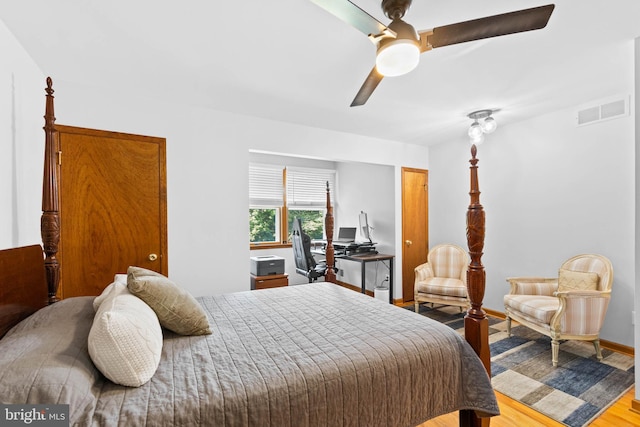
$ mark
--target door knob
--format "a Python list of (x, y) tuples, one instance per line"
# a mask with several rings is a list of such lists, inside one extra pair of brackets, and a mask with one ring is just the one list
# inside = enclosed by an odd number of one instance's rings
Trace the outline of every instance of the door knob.
[(405, 240), (405, 244), (408, 246), (412, 245), (412, 241), (410, 240)]
[(148, 260), (151, 261), (156, 261), (158, 257), (157, 254), (153, 253), (152, 253), (148, 255)]

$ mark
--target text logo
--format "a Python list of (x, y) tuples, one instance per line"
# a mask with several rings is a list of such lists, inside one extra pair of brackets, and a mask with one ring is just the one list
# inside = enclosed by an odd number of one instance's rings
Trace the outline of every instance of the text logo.
[(43, 404), (0, 404), (0, 425), (5, 426), (18, 426), (65, 427), (69, 426), (69, 404), (53, 404), (49, 405)]

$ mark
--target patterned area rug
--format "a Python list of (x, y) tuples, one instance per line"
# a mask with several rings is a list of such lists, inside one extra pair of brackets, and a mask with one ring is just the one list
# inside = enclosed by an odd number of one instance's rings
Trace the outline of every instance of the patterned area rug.
[[(514, 399), (551, 418), (570, 427), (583, 427), (603, 412), (634, 385), (634, 358), (602, 348), (603, 362), (596, 360), (594, 346), (589, 342), (567, 341), (561, 343), (558, 366), (554, 369), (551, 363), (551, 339), (525, 327), (512, 323), (512, 336), (507, 338), (505, 321), (489, 317), (489, 336), (491, 356), (492, 383), (495, 390)], [(423, 303), (419, 308), (421, 314), (439, 321), (464, 334), (463, 313), (456, 307), (428, 307)], [(407, 308), (413, 310), (413, 306)]]

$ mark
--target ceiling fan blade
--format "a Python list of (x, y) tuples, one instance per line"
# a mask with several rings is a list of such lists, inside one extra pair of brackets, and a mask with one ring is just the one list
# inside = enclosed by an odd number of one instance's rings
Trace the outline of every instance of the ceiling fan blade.
[(374, 67), (367, 77), (350, 106), (352, 107), (357, 106), (363, 105), (365, 104), (384, 76), (377, 72), (376, 68)]
[(311, 0), (311, 1), (329, 12), (345, 22), (351, 25), (368, 36), (374, 36), (384, 34), (388, 34), (387, 26), (378, 21), (378, 20), (350, 1), (346, 0)]
[(505, 35), (540, 29), (545, 27), (554, 9), (554, 4), (548, 5), (501, 14), (458, 23), (435, 28), (431, 32), (424, 32), (427, 38), (427, 42), (432, 48), (436, 48), (460, 43)]

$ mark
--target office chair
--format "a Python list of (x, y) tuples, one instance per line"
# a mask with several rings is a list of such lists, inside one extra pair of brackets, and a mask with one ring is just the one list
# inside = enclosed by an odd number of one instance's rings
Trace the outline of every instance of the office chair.
[(310, 283), (325, 275), (327, 268), (326, 263), (317, 263), (311, 252), (311, 240), (309, 236), (302, 231), (301, 221), (300, 218), (294, 218), (292, 234), (292, 242), (297, 273), (303, 275), (308, 278), (309, 283)]

